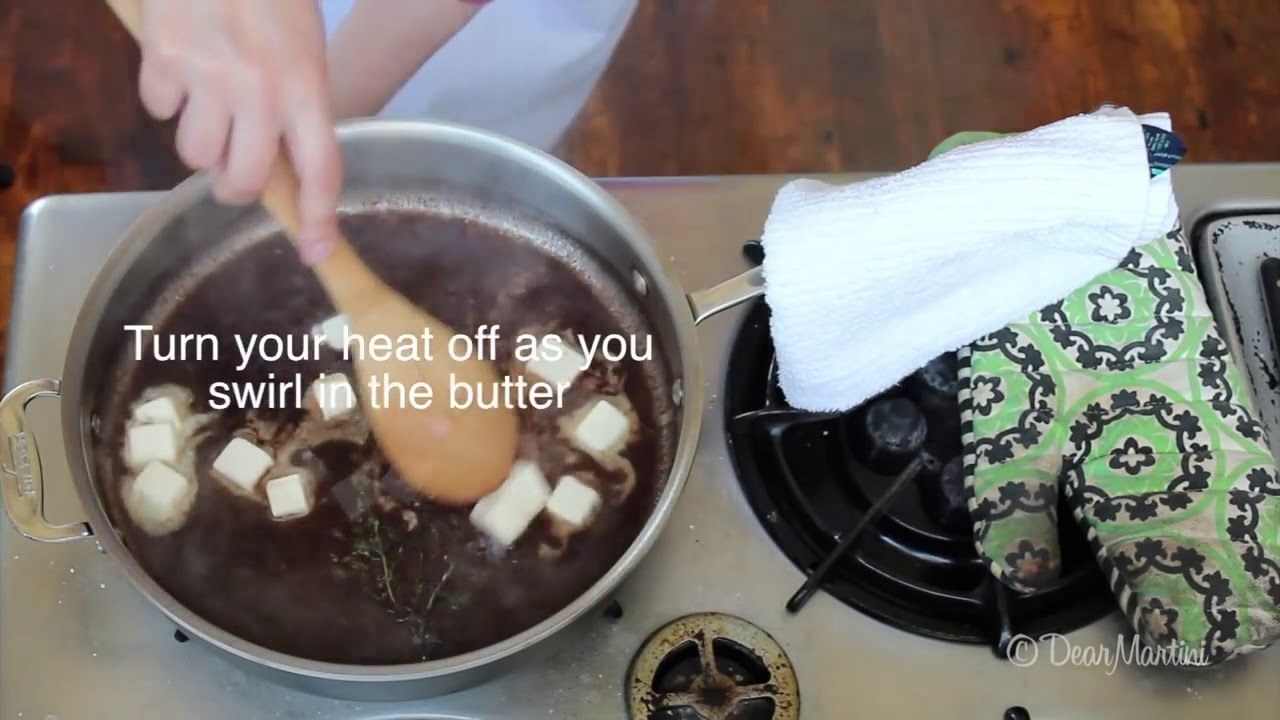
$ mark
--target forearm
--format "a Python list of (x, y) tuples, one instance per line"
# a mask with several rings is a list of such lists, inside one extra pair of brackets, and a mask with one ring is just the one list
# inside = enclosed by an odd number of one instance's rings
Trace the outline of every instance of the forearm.
[(422, 65), (468, 22), (483, 5), (465, 0), (358, 0), (331, 38), (329, 48), (329, 83), (335, 120), (376, 115)]

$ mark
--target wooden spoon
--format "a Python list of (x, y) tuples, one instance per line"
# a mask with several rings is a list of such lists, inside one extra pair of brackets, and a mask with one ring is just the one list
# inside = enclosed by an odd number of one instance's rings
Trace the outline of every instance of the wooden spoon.
[[(511, 469), (517, 453), (519, 421), (513, 409), (451, 408), (448, 390), (451, 382), (488, 387), (502, 380), (491, 362), (474, 359), (455, 362), (444, 349), (455, 331), (392, 290), (365, 265), (347, 240), (340, 236), (330, 256), (313, 268), (335, 307), (347, 317), (351, 332), (367, 340), (382, 335), (393, 342), (405, 336), (420, 338), (426, 329), (432, 333), (433, 360), (429, 362), (407, 362), (394, 358), (354, 357), (362, 407), (379, 447), (406, 483), (434, 500), (459, 506), (476, 501), (500, 485)], [(282, 146), (260, 202), (295, 240), (298, 230), (298, 178)], [(380, 387), (400, 382), (407, 391), (417, 383), (427, 383), (434, 391), (432, 404), (426, 410), (398, 406), (376, 407), (368, 390), (370, 378), (376, 378)], [(141, 0), (105, 0), (136, 39), (141, 28)]]

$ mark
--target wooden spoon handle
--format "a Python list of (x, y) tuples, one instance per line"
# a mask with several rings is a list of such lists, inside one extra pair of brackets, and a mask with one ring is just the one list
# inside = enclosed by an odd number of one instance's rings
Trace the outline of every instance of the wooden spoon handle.
[[(313, 268), (335, 306), (344, 310), (358, 312), (367, 308), (372, 300), (387, 290), (381, 280), (368, 269), (346, 239), (339, 234), (332, 252), (325, 260)], [(272, 167), (261, 198), (261, 204), (286, 231), (296, 244), (300, 227), (299, 204), (299, 178), (288, 157), (287, 149), (282, 146)], [(135, 39), (139, 40), (142, 26), (141, 0), (106, 0), (107, 4)]]

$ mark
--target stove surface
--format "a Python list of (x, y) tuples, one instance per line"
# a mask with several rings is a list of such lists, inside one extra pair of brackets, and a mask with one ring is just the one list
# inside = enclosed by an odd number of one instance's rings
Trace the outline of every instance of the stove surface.
[[(896, 629), (820, 591), (798, 614), (788, 615), (784, 605), (805, 579), (756, 519), (729, 460), (721, 398), (734, 337), (748, 309), (742, 308), (712, 319), (699, 328), (708, 385), (703, 434), (690, 480), (660, 541), (608, 605), (555, 638), (542, 657), (492, 683), (454, 695), (414, 703), (388, 704), (350, 703), (298, 694), (249, 675), (198, 642), (178, 642), (171, 622), (134, 590), (91, 541), (47, 546), (24, 540), (5, 522), (0, 530), (0, 717), (53, 720), (164, 718), (299, 718), (355, 720), (426, 718), (496, 720), (516, 717), (625, 718), (631, 660), (655, 631), (689, 613), (723, 613), (747, 620), (775, 639), (793, 666), (802, 718), (923, 718), (1070, 720), (1200, 719), (1210, 712), (1241, 717), (1272, 715), (1280, 704), (1280, 648), (1206, 671), (1171, 671), (1135, 665), (1123, 652), (1123, 623), (1117, 612), (1057, 639), (1043, 641), (1017, 663), (997, 658), (988, 645), (947, 642)], [(69, 334), (88, 285), (113, 242), (158, 193), (60, 196), (35, 203), (23, 218), (5, 381), (6, 389), (26, 380), (60, 376)], [(745, 268), (741, 244), (757, 235), (783, 176), (744, 176), (731, 178), (629, 179), (603, 182), (651, 232), (669, 271), (687, 291), (707, 287)], [(1280, 165), (1189, 166), (1173, 170), (1187, 227), (1215, 214), (1280, 210)], [(43, 461), (49, 514), (54, 522), (81, 520), (58, 433), (56, 402), (40, 400), (30, 407)], [(767, 643), (754, 629), (720, 618), (729, 631)], [(862, 176), (832, 176), (833, 183)]]

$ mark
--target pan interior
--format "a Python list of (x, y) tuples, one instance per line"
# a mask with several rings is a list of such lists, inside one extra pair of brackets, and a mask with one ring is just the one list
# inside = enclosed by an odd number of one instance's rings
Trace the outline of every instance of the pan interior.
[[(358, 419), (317, 424), (305, 392), (301, 409), (290, 395), (277, 406), (210, 411), (214, 383), (283, 383), (300, 374), (304, 388), (322, 373), (351, 372), (338, 350), (307, 351), (307, 358), (270, 360), (255, 352), (245, 364), (238, 346), (256, 334), (300, 340), (335, 311), (312, 273), (301, 266), (287, 240), (264, 222), (244, 223), (188, 270), (166, 282), (155, 301), (132, 321), (155, 328), (136, 344), (126, 332), (99, 387), (91, 423), (95, 485), (113, 527), (145, 572), (187, 609), (244, 641), (303, 659), (357, 665), (390, 665), (442, 659), (496, 644), (542, 621), (577, 599), (618, 561), (647, 521), (671, 468), (678, 428), (670, 393), (674, 348), (665, 347), (635, 296), (595, 254), (545, 222), (456, 195), (419, 193), (349, 203), (343, 213), (343, 229), (363, 258), (388, 284), (463, 334), (474, 336), (481, 325), (499, 326), (496, 361), (505, 371), (512, 368), (517, 335), (563, 333), (597, 337), (652, 338), (652, 359), (595, 360), (566, 393), (562, 407), (521, 409), (521, 457), (535, 460), (551, 484), (570, 474), (599, 489), (604, 503), (594, 523), (574, 534), (542, 513), (513, 547), (501, 551), (471, 525), (467, 509), (441, 507), (407, 494)], [(122, 498), (129, 482), (122, 451), (132, 405), (147, 389), (174, 384), (191, 392), (195, 413), (211, 413), (191, 442), (188, 463), (198, 488), (184, 525), (168, 534), (147, 533), (131, 516)], [(317, 480), (314, 509), (307, 517), (287, 521), (273, 520), (260, 483), (253, 496), (234, 493), (210, 471), (213, 460), (235, 434), (271, 449), (276, 461), (267, 478), (299, 468)], [(599, 395), (617, 395), (638, 429), (618, 462), (602, 462), (571, 448), (566, 430)], [(213, 342), (188, 341), (185, 356), (174, 356), (171, 338), (213, 337)], [(354, 504), (339, 488), (368, 491)], [(434, 402), (449, 402), (447, 389), (434, 388)], [(435, 338), (432, 352), (445, 352), (444, 341)]]

